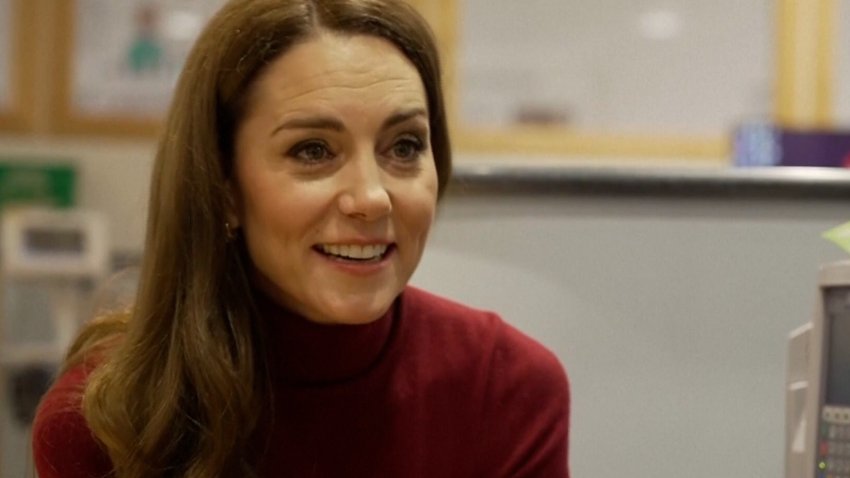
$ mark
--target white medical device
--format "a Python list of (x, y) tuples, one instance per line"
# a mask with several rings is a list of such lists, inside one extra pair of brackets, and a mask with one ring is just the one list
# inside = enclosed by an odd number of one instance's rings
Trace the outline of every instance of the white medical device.
[(825, 265), (819, 273), (817, 308), (812, 321), (792, 332), (789, 338), (789, 357), (786, 390), (786, 455), (785, 478), (850, 478), (850, 261)]
[(38, 401), (48, 385), (82, 322), (90, 315), (91, 302), (95, 288), (108, 272), (109, 260), (106, 223), (102, 216), (93, 212), (22, 207), (5, 209), (0, 216), (0, 448), (0, 478), (28, 476), (29, 427)]
[[(0, 268), (4, 288), (3, 299), (3, 332), (0, 336), (0, 362), (5, 363), (29, 362), (36, 358), (53, 361), (60, 358), (72, 339), (81, 320), (79, 307), (88, 298), (84, 294), (106, 275), (108, 268), (108, 254), (106, 224), (101, 215), (86, 211), (23, 208), (4, 211), (2, 218), (2, 236), (0, 240)], [(41, 333), (38, 338), (15, 337), (12, 332), (20, 329), (18, 322), (35, 323), (51, 317), (53, 327), (39, 332), (53, 332), (51, 339)], [(49, 317), (27, 316), (26, 312), (49, 304)], [(41, 304), (27, 303), (28, 300), (38, 300)]]

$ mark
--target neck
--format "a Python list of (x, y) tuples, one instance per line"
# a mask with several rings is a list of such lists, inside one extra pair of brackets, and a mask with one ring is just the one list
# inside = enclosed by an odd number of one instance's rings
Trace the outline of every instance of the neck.
[(269, 366), (274, 380), (292, 384), (322, 384), (352, 379), (368, 371), (379, 359), (384, 347), (390, 338), (396, 314), (397, 299), (382, 317), (370, 323), (356, 325), (319, 323), (311, 321), (280, 306), (264, 296), (258, 300), (258, 309), (265, 324)]

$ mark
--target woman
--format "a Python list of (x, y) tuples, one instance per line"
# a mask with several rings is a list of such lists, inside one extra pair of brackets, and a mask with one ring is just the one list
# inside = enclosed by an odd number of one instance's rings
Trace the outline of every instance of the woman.
[(213, 18), (197, 42), (178, 85), (154, 167), (144, 261), (135, 306), (128, 315), (100, 319), (84, 330), (69, 354), (64, 372), (44, 399), (33, 428), (35, 462), (41, 478), (114, 477), (567, 477), (568, 391), (566, 378), (555, 356), (490, 313), (475, 310), (407, 286), (422, 253), (435, 210), (450, 174), (450, 152), (435, 44), (424, 21), (403, 2), (391, 0), (232, 0)]

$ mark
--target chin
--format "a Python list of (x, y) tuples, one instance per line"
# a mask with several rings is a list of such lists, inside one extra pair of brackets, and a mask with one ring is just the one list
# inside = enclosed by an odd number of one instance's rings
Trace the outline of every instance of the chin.
[(339, 317), (328, 319), (327, 322), (329, 324), (344, 325), (363, 325), (371, 323), (377, 320), (383, 316), (383, 314), (380, 314), (376, 316), (366, 315), (356, 315)]
[(378, 311), (369, 311), (364, 313), (363, 309), (349, 311), (334, 311), (323, 314), (321, 318), (315, 320), (320, 323), (332, 324), (357, 325), (367, 324), (375, 321), (384, 316), (386, 309), (382, 309)]
[(340, 324), (357, 325), (369, 323), (379, 319), (384, 316), (395, 300), (398, 294), (376, 293), (378, 294), (371, 294), (366, 298), (356, 298), (353, 300), (340, 300), (336, 305), (325, 310), (320, 322)]

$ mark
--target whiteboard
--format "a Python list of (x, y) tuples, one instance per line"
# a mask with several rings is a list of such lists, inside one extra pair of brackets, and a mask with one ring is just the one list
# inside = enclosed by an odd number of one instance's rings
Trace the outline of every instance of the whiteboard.
[(471, 126), (504, 127), (530, 120), (551, 120), (583, 131), (709, 135), (725, 134), (736, 122), (771, 114), (772, 88), (774, 72), (775, 0), (670, 0), (662, 2), (611, 0), (464, 0), (461, 4), (459, 55), (460, 115), (463, 123)]

